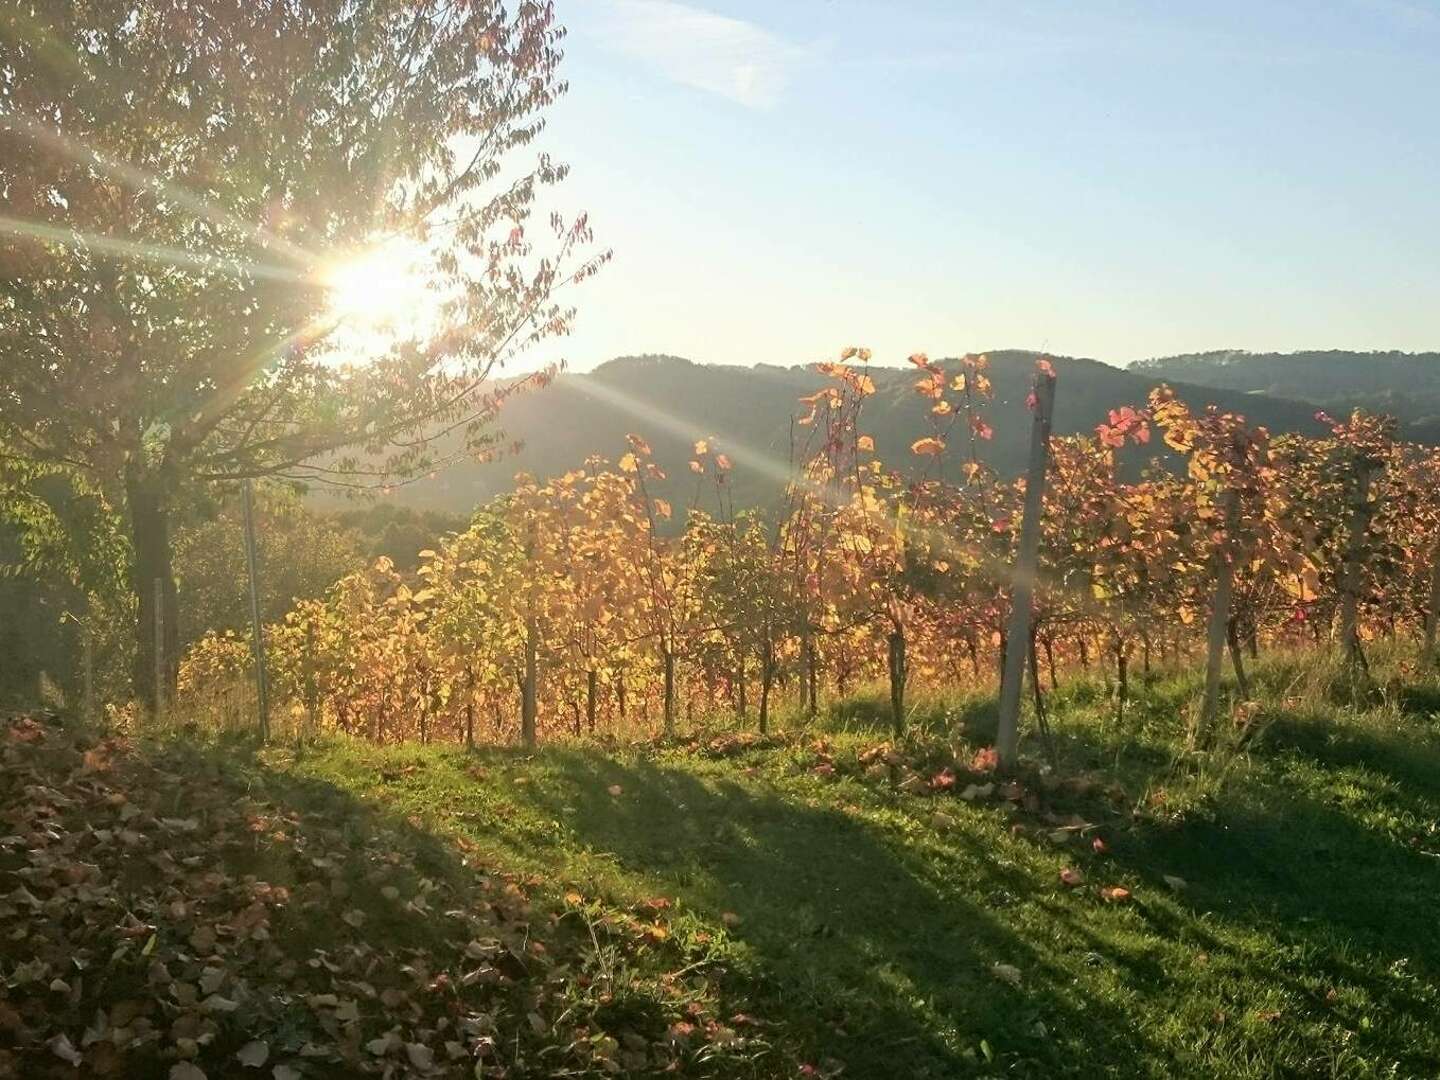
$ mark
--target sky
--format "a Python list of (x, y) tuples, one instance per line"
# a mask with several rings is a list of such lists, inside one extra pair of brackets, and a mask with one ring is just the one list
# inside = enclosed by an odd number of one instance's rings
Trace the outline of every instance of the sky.
[(1437, 349), (1440, 341), (1440, 0), (1213, 0), (1204, 4), (986, 0), (556, 0), (569, 31), (563, 68), (571, 91), (552, 112), (543, 147), (572, 166), (559, 205), (589, 212), (598, 243), (614, 250), (613, 262), (568, 297), (579, 308), (574, 333), (535, 354), (584, 371), (620, 353), (667, 352), (706, 362), (800, 364), (830, 357), (846, 344), (869, 345), (880, 362), (897, 363), (916, 350), (942, 356), (999, 348), (1031, 348), (1122, 364), (1152, 356), (1211, 349)]

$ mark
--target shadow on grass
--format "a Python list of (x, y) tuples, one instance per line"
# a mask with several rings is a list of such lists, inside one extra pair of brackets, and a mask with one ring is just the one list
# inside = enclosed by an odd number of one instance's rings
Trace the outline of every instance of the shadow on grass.
[[(964, 847), (947, 860), (919, 852), (838, 808), (811, 805), (729, 779), (707, 779), (655, 762), (621, 762), (579, 749), (556, 749), (545, 754), (554, 782), (526, 786), (526, 798), (566, 824), (581, 845), (611, 856), (622, 875), (659, 891), (677, 893), (684, 903), (717, 923), (728, 911), (742, 919), (736, 933), (749, 957), (735, 989), (755, 995), (749, 1007), (767, 1020), (782, 1017), (817, 1055), (839, 1058), (851, 1077), (951, 1077), (985, 1070), (978, 1043), (983, 1039), (1019, 1075), (1083, 1074), (1075, 1050), (1041, 1031), (1083, 1032), (1082, 1052), (1104, 1060), (1134, 1060), (1155, 1053), (1123, 1013), (1078, 993), (1067, 973), (995, 914), (1029, 892), (1029, 877), (962, 833), (953, 840)], [(1023, 989), (1006, 986), (991, 970), (998, 962), (1025, 972)]]
[[(1174, 1061), (1176, 1039), (1157, 1046), (1124, 997), (1195, 1008), (1179, 996), (1172, 943), (1182, 943), (1230, 965), (1245, 988), (1279, 987), (1316, 1029), (1339, 1022), (1367, 1061), (1382, 1061), (1406, 1045), (1399, 1075), (1429, 1075), (1440, 1069), (1434, 1036), (1396, 1039), (1395, 1023), (1424, 1032), (1436, 1005), (1415, 988), (1440, 974), (1440, 930), (1434, 916), (1440, 866), (1281, 770), (1280, 758), (1296, 754), (1332, 770), (1356, 766), (1387, 775), (1403, 790), (1379, 794), (1397, 820), (1417, 814), (1440, 793), (1440, 759), (1408, 756), (1404, 741), (1347, 729), (1343, 737), (1282, 717), (1254, 753), (1265, 774), (1175, 823), (1143, 822), (1117, 828), (1110, 867), (1147, 884), (1130, 913), (1152, 937), (1122, 938), (1072, 898), (1047, 894), (989, 816), (937, 837), (905, 827), (905, 814), (860, 816), (847, 810), (847, 798), (871, 798), (856, 787), (779, 790), (743, 780), (734, 766), (689, 767), (643, 756), (619, 758), (590, 747), (553, 747), (533, 756), (510, 750), (374, 752), (362, 765), (372, 785), (395, 788), (404, 806), (436, 815), (519, 865), (550, 869), (554, 889), (592, 872), (598, 888), (672, 896), (716, 926), (727, 912), (741, 917), (723, 984), (732, 1007), (778, 1024), (816, 1060), (832, 1057), (846, 1063), (846, 1077), (1213, 1075), (1214, 1061)], [(326, 806), (353, 829), (398, 828), (435, 874), (466, 874), (450, 841), (323, 781), (282, 774), (273, 781), (310, 806)], [(927, 714), (938, 732), (960, 729), (981, 744), (994, 702), (980, 699)], [(1111, 765), (1112, 746), (1093, 726), (1061, 724), (1065, 759)], [(1385, 1020), (1371, 1031), (1325, 1002), (1325, 984), (1362, 993)], [(889, 734), (883, 703), (860, 701), (827, 720), (844, 730)], [(1129, 751), (1126, 775), (1154, 777), (1174, 756), (1158, 735)], [(1169, 698), (1133, 708), (1135, 731), (1175, 722)], [(1085, 964), (1115, 970), (1122, 991), (1101, 994)], [(1218, 1036), (1192, 1014), (1182, 1022), (1195, 1048)], [(419, 771), (387, 779), (384, 771), (409, 752)], [(995, 978), (995, 963), (1024, 972), (1019, 989)], [(1188, 880), (1184, 893), (1169, 892), (1163, 873)], [(492, 774), (478, 781), (467, 774), (474, 763)], [(997, 1057), (992, 1066), (979, 1051), (982, 1039)], [(1253, 1051), (1235, 1034), (1237, 1055)]]
[[(1109, 865), (1141, 883), (1138, 910), (1167, 937), (1192, 940), (1207, 953), (1287, 990), (1296, 1010), (1309, 1013), (1317, 1024), (1344, 1022), (1350, 1047), (1376, 1062), (1404, 1047), (1400, 1075), (1440, 1075), (1440, 1043), (1432, 1024), (1440, 999), (1440, 929), (1435, 898), (1440, 890), (1440, 751), (1434, 743), (1419, 747), (1399, 730), (1381, 735), (1355, 726), (1292, 716), (1275, 721), (1253, 749), (1259, 772), (1231, 785), (1180, 820), (1138, 819), (1109, 834)], [(1401, 1039), (1355, 1014), (1346, 1022), (1327, 995), (1344, 989), (1361, 991), (1370, 1010), (1411, 1034)], [(1124, 960), (1132, 986), (1161, 994), (1167, 975), (1132, 957)], [(1101, 757), (1104, 747), (1087, 745), (1084, 730), (1073, 734), (1068, 750), (1082, 759)], [(1274, 955), (1257, 957), (1250, 942), (1270, 940)], [(1185, 882), (1180, 893), (1167, 883), (1166, 874)], [(1409, 831), (1430, 826), (1429, 841)]]
[[(977, 746), (993, 744), (998, 723), (997, 702), (993, 695), (974, 694), (954, 697), (928, 697), (912, 701), (907, 710), (906, 731), (910, 736), (960, 738)], [(890, 700), (877, 693), (869, 693), (831, 702), (824, 711), (819, 729), (833, 733), (854, 733), (872, 736), (877, 740), (892, 739), (894, 734)]]

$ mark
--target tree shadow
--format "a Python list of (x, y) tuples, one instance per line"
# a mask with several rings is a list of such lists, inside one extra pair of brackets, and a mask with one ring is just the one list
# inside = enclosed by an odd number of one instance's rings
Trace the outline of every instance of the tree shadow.
[[(1440, 996), (1440, 926), (1434, 897), (1440, 890), (1440, 850), (1440, 837), (1407, 836), (1408, 827), (1434, 825), (1440, 814), (1440, 753), (1361, 730), (1297, 718), (1281, 718), (1252, 750), (1261, 772), (1248, 782), (1232, 784), (1174, 819), (1146, 815), (1119, 821), (1095, 797), (1054, 803), (1053, 810), (1077, 812), (1091, 820), (1108, 820), (1105, 871), (1138, 883), (1137, 908), (1165, 937), (1191, 939), (1197, 947), (1283, 990), (1314, 1023), (1346, 1026), (1348, 1046), (1378, 1062), (1408, 1043), (1403, 1075), (1432, 1075), (1440, 1071), (1440, 1042), (1432, 1028)], [(1346, 1014), (1324, 996), (1337, 988), (1361, 992), (1372, 1015)], [(1134, 984), (1164, 987), (1150, 963), (1123, 960)], [(1103, 756), (1103, 746), (1088, 745), (1083, 731), (1072, 732), (1070, 750), (1085, 761)], [(1370, 1023), (1375, 1014), (1416, 1034), (1407, 1041)], [(1253, 941), (1270, 939), (1275, 956), (1256, 958)]]
[[(528, 789), (526, 794), (591, 849), (609, 854), (623, 874), (661, 892), (671, 891), (713, 923), (738, 914), (736, 935), (748, 960), (741, 974), (759, 1016), (784, 1014), (813, 1051), (845, 1062), (847, 1077), (947, 1077), (988, 1071), (978, 1048), (983, 1039), (1013, 1075), (1084, 1075), (1083, 1060), (1158, 1060), (1156, 1051), (1123, 1013), (1084, 995), (1066, 969), (1011, 929), (996, 912), (1028, 901), (1032, 878), (965, 831), (950, 833), (945, 843), (921, 850), (838, 808), (806, 803), (722, 776), (707, 778), (657, 762), (620, 762), (578, 749), (547, 752), (547, 760), (559, 770), (558, 782)], [(1021, 972), (1022, 986), (1012, 988), (994, 973), (998, 963)]]

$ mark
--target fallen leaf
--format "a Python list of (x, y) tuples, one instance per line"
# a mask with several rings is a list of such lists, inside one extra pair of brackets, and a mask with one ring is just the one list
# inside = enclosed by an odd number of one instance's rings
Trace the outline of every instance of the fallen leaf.
[(51, 1038), (47, 1044), (55, 1056), (77, 1067), (83, 1063), (83, 1057), (74, 1047), (67, 1035), (62, 1033)]
[(168, 1074), (169, 1080), (207, 1080), (206, 1073), (197, 1066), (189, 1062), (179, 1062), (172, 1066)]
[(237, 1060), (246, 1067), (257, 1068), (265, 1064), (269, 1056), (269, 1048), (266, 1042), (258, 1040), (252, 1040), (244, 1045), (235, 1055)]
[(1098, 854), (1104, 854), (1108, 852), (1108, 846), (1102, 837), (1097, 835), (1092, 840), (1092, 849)]
[(1166, 874), (1162, 876), (1166, 884), (1173, 890), (1178, 892), (1186, 889), (1188, 884), (1185, 879), (1178, 876)]
[(1131, 892), (1126, 888), (1119, 886), (1107, 886), (1101, 888), (1099, 892), (1101, 899), (1107, 902), (1116, 903), (1125, 902), (1131, 900)]
[(607, 789), (609, 795), (613, 797), (617, 797), (624, 793), (621, 785), (615, 784), (609, 786)]
[(1062, 883), (1067, 887), (1074, 888), (1084, 884), (1085, 880), (1084, 874), (1079, 869), (1067, 867), (1061, 870), (1059, 875)]

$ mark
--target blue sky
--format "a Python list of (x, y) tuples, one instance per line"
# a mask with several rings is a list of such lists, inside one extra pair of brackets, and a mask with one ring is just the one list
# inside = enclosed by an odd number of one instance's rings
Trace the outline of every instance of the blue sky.
[(936, 355), (1021, 346), (1123, 363), (1148, 356), (1212, 348), (1440, 348), (1440, 0), (1335, 0), (1174, 3), (791, 0), (560, 0), (571, 92), (553, 114), (545, 146), (573, 166), (561, 204), (590, 212), (599, 242), (614, 248), (614, 262), (577, 294), (577, 332), (543, 351), (581, 371), (621, 352), (668, 351), (703, 361), (801, 363), (826, 357), (847, 343), (868, 344), (888, 363), (921, 349)]

